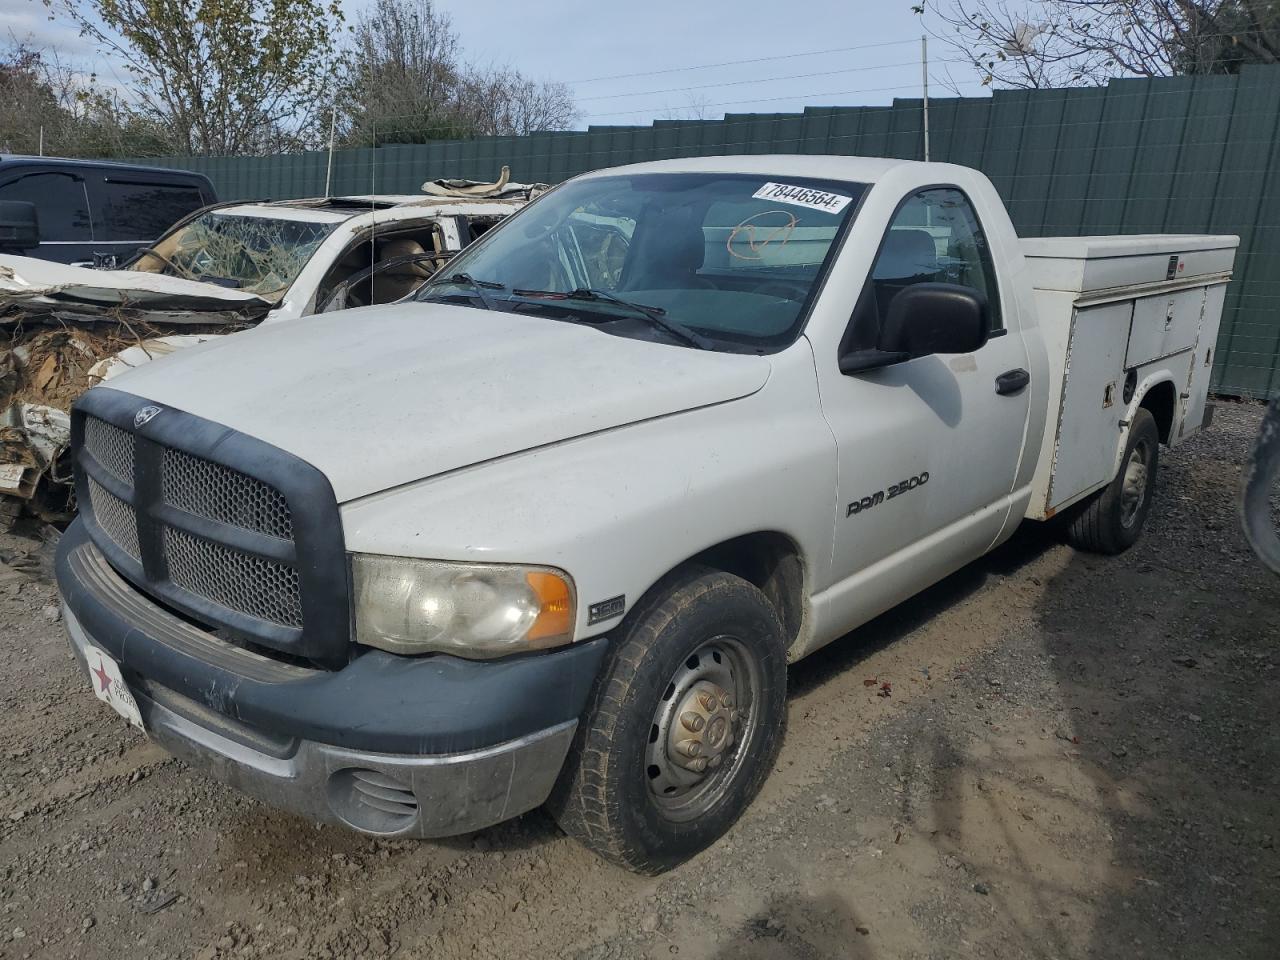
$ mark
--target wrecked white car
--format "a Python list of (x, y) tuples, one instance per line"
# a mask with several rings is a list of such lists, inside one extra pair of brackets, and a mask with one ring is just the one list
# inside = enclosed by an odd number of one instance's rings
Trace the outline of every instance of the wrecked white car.
[(63, 461), (69, 434), (68, 408), (91, 385), (180, 348), (256, 325), (352, 307), (393, 302), (409, 295), (459, 250), (532, 198), (542, 187), (509, 182), (507, 168), (498, 182), (431, 181), (423, 185), (424, 195), (385, 195), (224, 204), (207, 207), (182, 220), (120, 270), (100, 271), (18, 256), (0, 256), (0, 528), (26, 508), (48, 520), (64, 519), (69, 513), (70, 474)]

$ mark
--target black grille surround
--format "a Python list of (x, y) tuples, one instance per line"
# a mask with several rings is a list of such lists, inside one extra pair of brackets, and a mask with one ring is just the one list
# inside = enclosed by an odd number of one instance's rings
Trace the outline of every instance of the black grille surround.
[(345, 550), (336, 498), (328, 479), (316, 467), (270, 444), (195, 415), (105, 386), (85, 392), (73, 407), (71, 429), (78, 503), (90, 537), (114, 568), (136, 588), (213, 629), (220, 629), (264, 648), (333, 668), (349, 662), (351, 646), (349, 591)]

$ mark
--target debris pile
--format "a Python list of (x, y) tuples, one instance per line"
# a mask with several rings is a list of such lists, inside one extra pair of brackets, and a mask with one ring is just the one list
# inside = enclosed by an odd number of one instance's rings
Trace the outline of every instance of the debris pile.
[(71, 475), (66, 454), (70, 430), (69, 410), (77, 397), (103, 379), (183, 345), (251, 326), (271, 308), (271, 302), (247, 291), (142, 271), (98, 271), (25, 257), (4, 256), (0, 258), (0, 507), (0, 528), (8, 527), (19, 512), (11, 501), (48, 521), (68, 519), (72, 510)]
[[(159, 325), (106, 317), (93, 322), (47, 324), (39, 322), (0, 323), (0, 494), (27, 501), (32, 512), (49, 521), (68, 519), (71, 473), (66, 458), (70, 424), (69, 411), (76, 398), (103, 379), (108, 368), (123, 353), (138, 352), (149, 358), (172, 350), (165, 338), (177, 330), (186, 335), (230, 332), (226, 324), (194, 325)], [(15, 511), (3, 511), (0, 528), (11, 524)], [(48, 477), (50, 490), (39, 496), (40, 479)]]
[(0, 368), (12, 371), (13, 388), (8, 396), (0, 396), (0, 402), (7, 406), (15, 400), (53, 406), (65, 411), (79, 394), (92, 385), (88, 370), (100, 360), (121, 348), (115, 337), (99, 335), (83, 329), (61, 328), (35, 328), (29, 333), (17, 332), (0, 356)]

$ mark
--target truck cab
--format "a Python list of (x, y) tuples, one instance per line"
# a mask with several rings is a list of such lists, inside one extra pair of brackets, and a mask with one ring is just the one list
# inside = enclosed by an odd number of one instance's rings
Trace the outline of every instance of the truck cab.
[(0, 228), (0, 251), (64, 263), (113, 268), (162, 235), (172, 224), (217, 199), (212, 183), (202, 174), (183, 170), (99, 161), (0, 154), (0, 227), (10, 227), (9, 233)]
[[(1201, 426), (1205, 347), (1217, 332), (1211, 293), (1227, 282), (1234, 238), (1174, 238), (1193, 268), (1178, 289), (1201, 291), (1192, 341), (1126, 370), (1124, 356), (1071, 352), (1085, 315), (1133, 338), (1139, 302), (1168, 293), (1139, 267), (1117, 266), (1107, 296), (1131, 309), (1094, 316), (1086, 283), (1042, 305), (1027, 256), (990, 181), (969, 168), (883, 159), (749, 156), (668, 161), (589, 173), (552, 190), (477, 241), (403, 303), (308, 319), (304, 338), (286, 320), (143, 367), (82, 396), (71, 420), (82, 516), (61, 541), (58, 566), (70, 641), (103, 699), (172, 752), (274, 804), (376, 835), (434, 837), (475, 830), (545, 803), (566, 831), (609, 860), (642, 873), (663, 871), (715, 841), (751, 801), (780, 750), (788, 666), (995, 547), (1025, 519), (1063, 514), (1075, 543), (1111, 554), (1134, 542), (1150, 507), (1159, 447)], [(1109, 455), (1054, 489), (1061, 451), (1086, 442)], [(1193, 383), (1170, 411), (1143, 406), (1176, 364)], [(1090, 254), (1056, 248), (1041, 252), (1065, 270)]]

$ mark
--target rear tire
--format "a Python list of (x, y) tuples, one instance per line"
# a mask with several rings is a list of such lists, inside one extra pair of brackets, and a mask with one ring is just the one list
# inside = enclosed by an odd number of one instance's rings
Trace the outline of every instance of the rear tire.
[(1121, 553), (1137, 542), (1152, 504), (1159, 457), (1159, 434), (1154, 418), (1148, 410), (1140, 408), (1135, 413), (1118, 473), (1108, 485), (1077, 507), (1066, 528), (1067, 541), (1073, 546), (1084, 551), (1113, 555)]
[(564, 831), (607, 860), (636, 872), (656, 875), (687, 860), (722, 836), (752, 801), (773, 764), (781, 742), (785, 714), (786, 647), (777, 613), (762, 592), (738, 576), (694, 567), (654, 589), (633, 613), (613, 641), (548, 808)]

